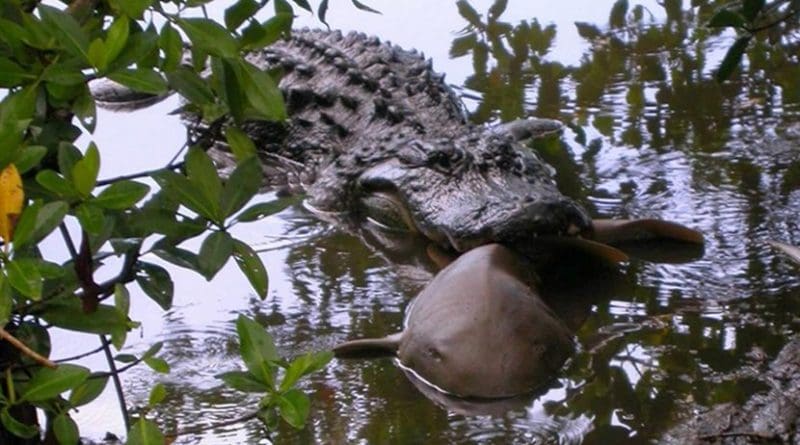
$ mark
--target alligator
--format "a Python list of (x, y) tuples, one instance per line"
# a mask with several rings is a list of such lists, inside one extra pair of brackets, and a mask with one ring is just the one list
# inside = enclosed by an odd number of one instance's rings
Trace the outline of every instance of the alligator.
[[(247, 60), (260, 68), (284, 72), (279, 84), (290, 118), (285, 122), (248, 122), (243, 127), (260, 150), (268, 186), (306, 193), (308, 207), (318, 212), (345, 213), (383, 228), (415, 232), (449, 250), (463, 252), (482, 244), (501, 243), (510, 246), (532, 246), (537, 241), (562, 237), (587, 240), (595, 237), (595, 225), (584, 208), (557, 190), (553, 169), (522, 142), (529, 139), (562, 132), (562, 123), (547, 119), (525, 119), (494, 126), (471, 125), (467, 120), (463, 104), (423, 55), (362, 34), (307, 29), (294, 31), (290, 37), (246, 56)], [(216, 125), (203, 125), (192, 116), (187, 117), (199, 140), (213, 140), (209, 151), (221, 165), (230, 165), (232, 158)], [(657, 233), (696, 242), (703, 240), (697, 233), (660, 226)], [(120, 101), (118, 91), (97, 89), (93, 93), (100, 104)], [(640, 230), (624, 232), (637, 236), (652, 231), (646, 223), (639, 223)]]

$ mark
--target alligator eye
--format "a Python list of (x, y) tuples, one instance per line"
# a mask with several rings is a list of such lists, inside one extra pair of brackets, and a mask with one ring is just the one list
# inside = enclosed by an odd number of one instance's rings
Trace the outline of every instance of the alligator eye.
[(428, 159), (429, 165), (442, 167), (443, 168), (449, 168), (451, 164), (451, 159), (450, 155), (442, 150), (435, 150), (429, 154)]
[(361, 203), (364, 214), (368, 221), (384, 229), (396, 231), (405, 231), (416, 232), (417, 230), (408, 211), (403, 201), (395, 193), (387, 192), (375, 192), (361, 198)]

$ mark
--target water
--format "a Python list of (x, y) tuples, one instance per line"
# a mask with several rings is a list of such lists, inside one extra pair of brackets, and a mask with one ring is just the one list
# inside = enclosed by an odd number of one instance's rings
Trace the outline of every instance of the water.
[[(284, 425), (270, 436), (275, 443), (378, 444), (453, 443), (460, 444), (641, 443), (660, 436), (691, 406), (744, 400), (756, 387), (738, 378), (735, 371), (773, 357), (800, 323), (800, 273), (766, 246), (769, 239), (800, 245), (798, 174), (800, 142), (800, 102), (797, 52), (786, 51), (784, 59), (752, 58), (747, 76), (722, 86), (707, 78), (731, 41), (727, 34), (704, 40), (653, 2), (645, 3), (656, 24), (630, 27), (590, 43), (578, 36), (573, 21), (595, 22), (604, 33), (612, 2), (511, 2), (502, 19), (513, 25), (536, 16), (544, 27), (553, 21), (558, 33), (549, 55), (537, 59), (538, 71), (524, 64), (500, 74), (503, 82), (495, 84), (476, 81), (471, 56), (448, 59), (451, 42), (465, 24), (452, 4), (419, 1), (373, 4), (385, 14), (375, 17), (352, 10), (343, 1), (331, 9), (331, 26), (362, 30), (426, 52), (453, 85), (463, 91), (476, 121), (494, 121), (520, 114), (559, 118), (573, 125), (557, 146), (540, 147), (558, 170), (561, 189), (586, 205), (596, 217), (660, 217), (701, 229), (708, 241), (702, 259), (677, 265), (633, 260), (617, 276), (558, 309), (575, 331), (580, 349), (558, 377), (535, 396), (498, 406), (472, 406), (459, 401), (427, 398), (391, 359), (335, 361), (303, 386), (314, 398), (308, 428), (297, 432)], [(133, 317), (145, 326), (129, 336), (128, 351), (143, 352), (155, 341), (164, 341), (163, 355), (173, 367), (170, 375), (158, 375), (141, 366), (125, 373), (123, 380), (133, 406), (144, 405), (153, 382), (164, 382), (170, 395), (155, 413), (167, 430), (210, 425), (242, 416), (255, 407), (256, 399), (222, 387), (215, 374), (240, 368), (233, 323), (240, 313), (264, 323), (286, 356), (327, 348), (346, 338), (383, 335), (399, 330), (407, 304), (430, 278), (435, 268), (422, 252), (388, 253), (375, 248), (366, 238), (319, 220), (299, 205), (258, 223), (237, 228), (237, 235), (258, 249), (270, 273), (270, 294), (264, 302), (255, 297), (236, 267), (229, 264), (212, 282), (176, 269), (176, 306), (165, 314), (133, 288)], [(171, 102), (125, 117), (102, 115), (98, 143), (121, 154), (104, 162), (103, 171), (109, 176), (124, 168), (154, 168), (166, 163), (185, 136), (178, 120), (163, 118), (177, 103)], [(184, 444), (270, 443), (257, 422), (230, 425), (177, 439)], [(106, 431), (123, 432), (112, 393), (108, 393), (76, 416), (84, 434), (98, 438)], [(516, 67), (491, 55), (486, 78), (496, 66)], [(70, 343), (60, 350), (65, 356), (82, 351), (82, 345)], [(472, 2), (484, 14), (490, 2)]]

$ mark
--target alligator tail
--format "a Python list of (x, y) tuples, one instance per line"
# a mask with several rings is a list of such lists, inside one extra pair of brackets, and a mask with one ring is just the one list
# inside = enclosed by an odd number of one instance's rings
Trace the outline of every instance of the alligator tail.
[(395, 334), (380, 338), (359, 339), (342, 343), (333, 348), (334, 356), (341, 358), (363, 358), (387, 356), (395, 354), (401, 342), (402, 333)]

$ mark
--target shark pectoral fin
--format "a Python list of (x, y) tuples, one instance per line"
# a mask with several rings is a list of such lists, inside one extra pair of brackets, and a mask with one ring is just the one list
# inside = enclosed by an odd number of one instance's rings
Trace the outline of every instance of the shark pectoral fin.
[(633, 257), (652, 262), (665, 263), (682, 263), (696, 260), (704, 254), (704, 239), (702, 234), (697, 231), (673, 222), (654, 219), (620, 220), (599, 219), (593, 221), (595, 234), (595, 239), (599, 242), (611, 244), (620, 248)]
[(632, 241), (651, 240), (656, 239), (669, 240), (699, 244), (704, 244), (704, 237), (700, 232), (677, 223), (655, 219), (616, 220), (604, 219), (593, 220), (595, 240), (602, 243), (614, 244)]
[(380, 338), (373, 338), (353, 340), (339, 344), (333, 348), (334, 355), (338, 358), (365, 358), (392, 355), (396, 353), (402, 339), (402, 333), (398, 333)]
[(795, 263), (800, 264), (800, 248), (790, 245), (774, 241), (767, 242), (774, 248), (795, 262)]
[(539, 242), (548, 249), (555, 250), (563, 249), (581, 253), (613, 263), (621, 263), (629, 260), (628, 254), (610, 245), (594, 241), (576, 237), (540, 237)]

